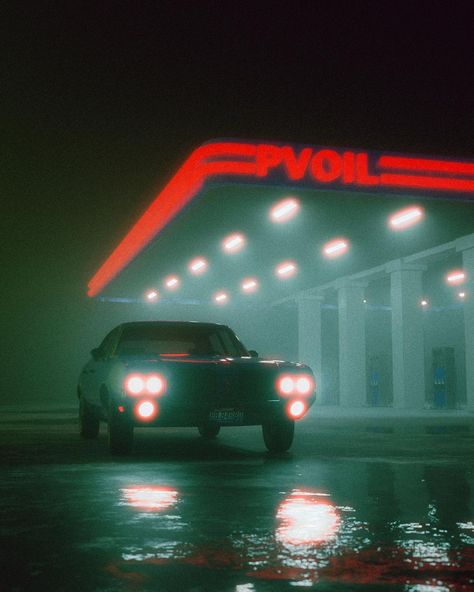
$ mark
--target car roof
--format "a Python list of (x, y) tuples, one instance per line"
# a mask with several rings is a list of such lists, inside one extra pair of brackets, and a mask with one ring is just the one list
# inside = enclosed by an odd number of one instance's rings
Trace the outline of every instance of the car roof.
[(134, 321), (132, 322), (126, 322), (121, 324), (120, 327), (143, 326), (149, 325), (150, 326), (154, 325), (157, 326), (177, 326), (181, 327), (192, 326), (206, 327), (211, 328), (222, 327), (229, 328), (225, 325), (216, 323), (193, 321)]

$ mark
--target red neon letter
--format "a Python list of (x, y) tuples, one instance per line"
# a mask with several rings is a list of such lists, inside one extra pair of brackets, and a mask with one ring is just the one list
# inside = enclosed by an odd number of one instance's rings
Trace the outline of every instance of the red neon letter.
[(357, 184), (366, 185), (379, 185), (379, 177), (375, 175), (371, 175), (368, 171), (368, 155), (365, 153), (360, 153), (356, 155), (356, 170)]
[(348, 184), (354, 182), (355, 178), (355, 154), (352, 152), (345, 152), (343, 155), (343, 183)]
[(278, 166), (282, 161), (282, 150), (278, 147), (271, 145), (262, 144), (257, 147), (256, 158), (256, 173), (258, 177), (264, 177), (268, 175), (269, 169)]
[(322, 182), (331, 182), (338, 178), (342, 172), (342, 161), (341, 156), (332, 150), (321, 150), (315, 154), (311, 162), (311, 173), (316, 180)]
[(290, 147), (283, 147), (281, 151), (285, 168), (287, 172), (289, 179), (294, 180), (298, 180), (303, 178), (306, 172), (312, 153), (312, 149), (308, 148), (303, 149), (298, 157), (295, 156), (294, 150)]

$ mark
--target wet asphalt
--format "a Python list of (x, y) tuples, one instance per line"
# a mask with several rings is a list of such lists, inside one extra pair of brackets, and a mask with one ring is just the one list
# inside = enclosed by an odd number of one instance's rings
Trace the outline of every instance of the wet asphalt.
[(1, 591), (208, 591), (277, 591), (294, 589), (429, 592), (474, 591), (474, 430), (471, 420), (455, 426), (440, 422), (393, 420), (368, 425), (346, 419), (321, 422), (313, 414), (298, 425), (295, 442), (289, 454), (266, 454), (259, 428), (224, 428), (216, 441), (204, 442), (193, 429), (138, 429), (133, 453), (125, 457), (113, 457), (108, 454), (105, 425), (96, 441), (80, 440), (75, 417), (52, 413), (0, 419)]

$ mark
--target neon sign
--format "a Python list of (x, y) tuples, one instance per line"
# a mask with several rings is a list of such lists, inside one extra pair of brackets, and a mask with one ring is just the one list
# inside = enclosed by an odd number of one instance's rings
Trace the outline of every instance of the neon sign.
[(98, 270), (88, 284), (88, 295), (92, 297), (97, 295), (151, 242), (198, 193), (206, 183), (218, 182), (253, 182), (283, 184), (316, 188), (342, 189), (356, 191), (397, 191), (407, 188), (412, 193), (420, 192), (424, 195), (461, 194), (467, 199), (474, 198), (474, 163), (399, 156), (358, 151), (313, 147), (301, 147), (263, 143), (248, 143), (225, 141), (208, 143), (194, 150), (177, 172)]

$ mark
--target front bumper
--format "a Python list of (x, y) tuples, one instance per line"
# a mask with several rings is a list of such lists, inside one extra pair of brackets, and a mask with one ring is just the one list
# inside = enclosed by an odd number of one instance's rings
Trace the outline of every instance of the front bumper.
[[(177, 404), (172, 399), (165, 396), (156, 399), (140, 397), (136, 398), (128, 397), (115, 399), (113, 403), (124, 418), (137, 427), (194, 427), (208, 423), (213, 423), (221, 426), (230, 425), (243, 426), (260, 425), (266, 422), (281, 419), (287, 416), (287, 410), (289, 405), (296, 400), (302, 400), (307, 406), (306, 412), (300, 417), (304, 417), (315, 400), (315, 395), (302, 398), (275, 398), (243, 404), (238, 402), (220, 401), (197, 407), (192, 405)], [(150, 418), (140, 418), (137, 413), (137, 407), (144, 401), (154, 402), (157, 406), (157, 413)]]

